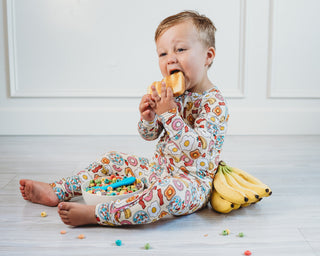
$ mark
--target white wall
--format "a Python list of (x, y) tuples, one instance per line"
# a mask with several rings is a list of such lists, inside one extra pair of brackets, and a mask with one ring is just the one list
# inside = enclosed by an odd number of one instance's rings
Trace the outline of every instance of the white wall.
[(186, 9), (195, 9), (211, 18), (218, 29), (216, 36), (217, 55), (210, 76), (228, 98), (231, 116), (228, 134), (320, 134), (320, 49), (320, 19), (317, 13), (320, 9), (320, 2), (316, 0), (198, 0), (171, 1), (129, 0), (107, 1), (95, 0), (1, 0), (0, 8), (0, 135), (17, 134), (137, 134), (136, 125), (139, 118), (138, 104), (147, 87), (152, 81), (162, 79), (158, 69), (153, 38), (156, 27), (161, 20), (167, 16)]

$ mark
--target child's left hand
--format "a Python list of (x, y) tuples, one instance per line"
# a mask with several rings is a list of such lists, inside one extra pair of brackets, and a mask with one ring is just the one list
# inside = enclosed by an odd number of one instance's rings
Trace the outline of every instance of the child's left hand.
[(173, 95), (172, 87), (171, 89), (170, 87), (166, 88), (166, 84), (163, 82), (162, 81), (161, 88), (161, 95), (158, 95), (158, 93), (154, 85), (151, 87), (152, 91), (152, 95), (151, 96), (153, 100), (155, 103), (152, 107), (155, 112), (158, 116), (168, 111), (177, 107)]

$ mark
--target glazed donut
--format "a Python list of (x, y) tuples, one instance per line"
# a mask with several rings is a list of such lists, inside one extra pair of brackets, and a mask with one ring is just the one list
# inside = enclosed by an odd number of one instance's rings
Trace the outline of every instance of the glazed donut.
[(152, 83), (148, 88), (148, 94), (152, 94), (151, 86), (154, 85), (160, 97), (161, 93), (161, 85), (163, 81), (164, 81), (167, 87), (171, 87), (173, 91), (173, 96), (175, 97), (179, 96), (183, 94), (185, 90), (185, 79), (183, 73), (180, 71), (179, 71), (163, 78), (162, 81), (157, 81)]

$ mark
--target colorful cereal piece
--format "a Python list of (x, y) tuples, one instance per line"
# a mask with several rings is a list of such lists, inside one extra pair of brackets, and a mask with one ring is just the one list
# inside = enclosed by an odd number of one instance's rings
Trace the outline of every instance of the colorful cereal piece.
[(228, 229), (222, 231), (222, 235), (224, 235), (225, 236), (230, 234), (230, 230)]
[(117, 246), (121, 246), (122, 245), (122, 241), (120, 240), (116, 240), (115, 243)]
[(242, 232), (241, 232), (237, 235), (240, 237), (244, 237), (244, 233)]
[(47, 217), (47, 213), (44, 211), (42, 212), (41, 213), (41, 217)]
[(146, 243), (144, 247), (147, 251), (148, 250), (151, 248), (149, 243)]
[(250, 250), (246, 250), (244, 253), (244, 255), (247, 255), (248, 256), (252, 254)]
[(85, 238), (84, 234), (79, 234), (78, 237), (78, 239), (84, 239)]
[(61, 229), (60, 234), (66, 234), (67, 233), (66, 230), (62, 230)]

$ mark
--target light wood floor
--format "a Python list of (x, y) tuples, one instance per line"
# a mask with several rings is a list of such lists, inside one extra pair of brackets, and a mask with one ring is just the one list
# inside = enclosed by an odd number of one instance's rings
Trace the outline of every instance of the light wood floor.
[[(243, 255), (245, 250), (250, 250), (253, 256), (260, 255), (320, 255), (320, 201), (319, 197), (320, 169), (320, 136), (227, 136), (222, 157), (229, 165), (241, 168), (258, 177), (273, 189), (273, 195), (257, 204), (225, 215), (216, 213), (209, 207), (197, 213), (183, 217), (165, 219), (150, 225), (116, 228), (93, 226), (73, 228), (66, 226), (60, 221), (55, 207), (46, 207), (24, 201), (20, 195), (18, 182), (22, 178), (29, 178), (48, 182), (60, 177), (69, 175), (81, 169), (107, 151), (114, 150), (146, 156), (150, 156), (154, 147), (154, 143), (145, 142), (137, 136), (110, 137), (106, 136), (54, 136), (48, 137), (8, 136), (0, 137), (0, 194), (1, 198), (0, 215), (0, 255)], [(222, 236), (221, 232), (225, 229), (231, 230), (230, 236)], [(119, 247), (114, 244), (117, 239), (122, 240), (123, 245)], [(143, 247), (148, 242), (152, 248), (146, 251)], [(45, 218), (40, 217), (43, 210), (49, 215)], [(80, 234), (84, 234), (86, 238), (82, 240), (76, 238)], [(237, 236), (239, 232), (243, 232), (245, 236), (241, 238)], [(59, 234), (62, 229), (68, 232), (64, 235)]]

